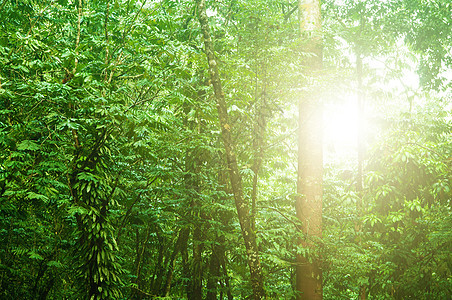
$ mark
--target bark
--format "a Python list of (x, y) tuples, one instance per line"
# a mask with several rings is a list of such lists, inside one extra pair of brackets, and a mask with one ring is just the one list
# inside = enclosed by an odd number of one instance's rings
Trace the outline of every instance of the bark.
[(251, 213), (253, 230), (255, 230), (255, 220), (257, 209), (258, 183), (258, 175), (263, 161), (264, 151), (264, 138), (266, 127), (267, 122), (265, 114), (266, 104), (266, 87), (264, 82), (261, 98), (258, 96), (257, 75), (256, 77), (256, 90), (255, 94), (256, 108), (256, 120), (254, 126), (253, 135), (253, 153), (254, 159), (253, 164), (251, 168), (254, 174), (253, 177), (251, 197), (251, 201), (252, 205), (251, 209)]
[[(226, 256), (223, 248), (223, 252), (221, 254), (221, 259), (220, 257), (222, 267), (225, 284), (226, 287), (227, 297), (228, 300), (233, 300), (233, 296), (231, 290), (230, 284), (229, 277), (227, 273), (227, 267), (226, 269), (227, 261)], [(221, 298), (222, 300), (222, 297)]]
[[(203, 242), (202, 238), (203, 222), (204, 217), (201, 211), (201, 206), (199, 202), (199, 195), (201, 191), (199, 179), (197, 175), (201, 172), (200, 167), (202, 164), (200, 157), (195, 148), (187, 151), (185, 161), (185, 170), (187, 173), (184, 178), (187, 191), (192, 199), (190, 205), (190, 219), (192, 220), (193, 232), (192, 238), (193, 243), (192, 252), (191, 268), (186, 275), (190, 274), (186, 290), (188, 300), (197, 300), (202, 299), (202, 262)], [(192, 129), (195, 129), (196, 124), (184, 120), (185, 126)]]
[[(141, 258), (140, 243), (140, 235), (139, 230), (140, 229), (136, 228), (135, 233), (135, 250), (136, 254), (135, 263), (135, 277), (139, 272)], [(138, 277), (134, 278), (133, 281), (138, 287), (139, 289)], [(139, 296), (135, 298), (142, 299)], [(136, 294), (136, 291), (134, 291), (134, 294)]]
[[(357, 80), (358, 86), (358, 99), (357, 108), (358, 116), (357, 121), (358, 133), (357, 137), (358, 153), (358, 170), (356, 186), (357, 192), (361, 195), (363, 188), (363, 168), (364, 152), (365, 152), (363, 139), (364, 133), (363, 123), (364, 105), (364, 99), (362, 81), (362, 58), (360, 52), (356, 51), (357, 60), (356, 63)], [(357, 202), (359, 211), (361, 210), (362, 204), (362, 200), (360, 196), (358, 203)]]
[(210, 30), (204, 0), (198, 0), (198, 16), (202, 33), (204, 38), (205, 50), (208, 62), (210, 76), (214, 91), (217, 107), (223, 142), (229, 170), (230, 180), (242, 234), (246, 248), (248, 267), (249, 265), (251, 283), (253, 290), (253, 299), (262, 299), (265, 295), (263, 280), (256, 239), (256, 234), (252, 227), (252, 222), (248, 206), (244, 199), (243, 195), (242, 180), (239, 171), (231, 132), (232, 126), (229, 122), (229, 118), (225, 98), (220, 79), (219, 71), (216, 59), (214, 53), (214, 49), (210, 34)]
[(142, 289), (141, 283), (142, 279), (141, 270), (141, 266), (143, 262), (145, 255), (146, 246), (150, 236), (150, 229), (146, 228), (145, 236), (145, 240), (140, 240), (140, 237), (138, 227), (136, 230), (136, 246), (135, 273), (136, 278), (135, 276), (134, 282), (138, 285), (138, 289)]
[[(47, 276), (51, 278), (46, 281), (44, 278), (44, 275), (48, 269), (48, 265), (46, 264), (46, 260), (44, 260), (40, 262), (39, 266), (39, 270), (35, 280), (35, 283), (32, 292), (32, 296), (33, 294), (36, 299), (42, 300), (40, 299), (46, 299), (47, 295), (49, 292), (54, 283), (55, 279), (54, 274), (52, 273)], [(39, 282), (42, 282), (41, 287), (39, 287)], [(53, 257), (53, 253), (52, 256), (50, 257)]]
[(150, 289), (154, 295), (158, 295), (159, 293), (162, 279), (164, 276), (163, 260), (166, 250), (163, 238), (160, 235), (158, 229), (156, 231), (159, 247), (158, 246), (158, 251), (157, 262), (156, 262), (153, 275), (151, 276), (150, 285)]
[[(356, 188), (358, 196), (357, 203), (357, 210), (358, 218), (356, 227), (356, 231), (358, 235), (358, 243), (362, 244), (361, 243), (361, 235), (362, 225), (360, 220), (362, 215), (362, 210), (363, 202), (362, 204), (363, 190), (363, 169), (364, 153), (365, 151), (363, 138), (364, 138), (363, 118), (364, 112), (364, 94), (362, 82), (362, 56), (357, 46), (356, 52), (356, 70), (358, 90), (358, 101), (357, 105), (358, 119), (357, 123), (358, 131), (357, 139), (358, 155), (358, 164), (357, 177)], [(365, 285), (360, 286), (359, 299), (361, 300), (365, 300), (367, 293), (367, 289)]]
[(184, 228), (179, 231), (179, 233), (178, 238), (176, 242), (172, 253), (170, 257), (169, 256), (168, 270), (164, 287), (163, 288), (163, 296), (168, 297), (170, 293), (171, 285), (173, 276), (175, 260), (177, 255), (183, 246), (187, 244), (187, 242), (189, 234), (189, 230), (188, 228)]
[(38, 300), (43, 300), (47, 299), (48, 294), (53, 287), (53, 286), (55, 282), (55, 276), (51, 275), (53, 276), (48, 280), (46, 284), (40, 292)]
[[(299, 242), (301, 247), (311, 249), (310, 253), (316, 253), (315, 240), (322, 236), (322, 192), (323, 176), (322, 107), (317, 95), (312, 91), (303, 96), (299, 105), (299, 130), (298, 153), (298, 171), (297, 188), (298, 196), (295, 204), (297, 216), (302, 224), (301, 228), (303, 235)], [(300, 33), (302, 38), (309, 42), (302, 50), (313, 54), (313, 56), (306, 59), (305, 66), (315, 77), (322, 67), (322, 48), (320, 35), (321, 25), (320, 4), (319, 0), (298, 0), (299, 11)], [(318, 259), (314, 256), (309, 257), (297, 254), (296, 279), (297, 299), (323, 299), (322, 284), (322, 275)]]
[[(188, 277), (190, 276), (190, 270), (188, 254), (188, 233), (187, 235), (187, 239), (184, 239), (180, 250), (181, 254), (182, 266), (182, 271), (185, 276)], [(189, 285), (188, 283), (186, 289), (188, 295), (189, 292)], [(189, 230), (188, 228), (185, 230)]]
[(222, 244), (224, 243), (224, 239), (217, 238), (215, 242), (212, 246), (212, 252), (210, 257), (209, 270), (209, 275), (207, 283), (207, 291), (206, 300), (217, 300), (217, 283), (220, 278), (220, 256)]
[[(222, 281), (220, 281), (220, 286), (221, 284), (222, 289), (220, 293), (220, 299), (223, 299), (223, 291), (225, 287), (227, 298), (229, 300), (233, 300), (230, 284), (230, 279), (227, 270), (227, 264), (228, 266), (227, 260), (225, 244), (225, 238), (221, 235), (218, 240), (219, 244), (218, 252), (219, 262), (221, 266), (222, 273), (222, 277), (224, 280), (224, 287)], [(220, 170), (219, 175), (219, 182), (220, 186), (224, 187), (223, 191), (227, 194), (231, 194), (232, 192), (228, 183), (228, 176), (226, 168)], [(228, 222), (231, 218), (230, 212), (223, 212), (220, 216), (223, 226), (228, 226)]]
[(190, 290), (188, 296), (188, 300), (198, 300), (202, 299), (202, 251), (201, 230), (201, 225), (197, 224), (193, 232), (193, 252), (191, 274), (191, 279)]
[[(300, 106), (300, 124), (302, 124), (300, 131), (298, 166), (299, 170), (298, 186), (297, 187), (299, 196), (297, 200), (296, 207), (297, 217), (302, 223), (301, 229), (304, 236), (300, 240), (301, 247), (306, 248), (311, 248), (311, 253), (315, 252), (315, 238), (321, 237), (322, 233), (322, 175), (323, 171), (322, 164), (322, 150), (321, 133), (322, 129), (321, 124), (321, 109), (304, 104)], [(322, 273), (319, 267), (319, 262), (315, 258), (299, 255), (297, 255), (296, 280), (297, 291), (300, 293), (297, 299), (322, 299)]]

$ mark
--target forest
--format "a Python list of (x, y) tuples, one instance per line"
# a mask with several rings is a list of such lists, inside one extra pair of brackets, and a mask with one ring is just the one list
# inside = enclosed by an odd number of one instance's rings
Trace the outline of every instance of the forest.
[(184, 299), (193, 300), (272, 299), (305, 300), (336, 299), (419, 299), (452, 299), (452, 2), (448, 0), (0, 0), (0, 299)]

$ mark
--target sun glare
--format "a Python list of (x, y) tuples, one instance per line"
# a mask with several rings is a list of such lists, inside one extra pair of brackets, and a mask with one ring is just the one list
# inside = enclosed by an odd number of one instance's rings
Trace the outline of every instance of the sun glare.
[(359, 116), (356, 97), (350, 95), (344, 100), (326, 106), (324, 113), (324, 140), (326, 148), (325, 151), (326, 160), (339, 156), (355, 156), (356, 152), (358, 135), (358, 119), (361, 117), (363, 121), (360, 123), (364, 126), (363, 122), (365, 118), (363, 116)]

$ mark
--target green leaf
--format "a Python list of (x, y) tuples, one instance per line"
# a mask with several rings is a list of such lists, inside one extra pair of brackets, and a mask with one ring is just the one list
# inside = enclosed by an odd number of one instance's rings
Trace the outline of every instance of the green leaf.
[(30, 140), (25, 140), (21, 142), (17, 147), (18, 150), (26, 150), (35, 151), (40, 149), (39, 145)]
[(28, 252), (29, 258), (32, 259), (43, 260), (44, 258), (40, 255), (33, 251), (29, 251), (31, 252)]
[(50, 199), (47, 196), (39, 194), (32, 192), (28, 192), (27, 194), (27, 198), (31, 200), (32, 199), (36, 199), (41, 200), (45, 202), (46, 202)]
[(58, 261), (52, 261), (54, 260), (50, 261), (46, 264), (50, 267), (61, 268), (64, 266)]

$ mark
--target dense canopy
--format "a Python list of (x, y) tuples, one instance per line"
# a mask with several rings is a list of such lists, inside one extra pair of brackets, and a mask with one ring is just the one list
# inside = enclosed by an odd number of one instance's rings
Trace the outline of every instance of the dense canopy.
[(0, 0), (0, 299), (400, 299), (452, 299), (452, 3), (448, 0), (324, 0), (319, 7), (318, 0), (196, 0)]

